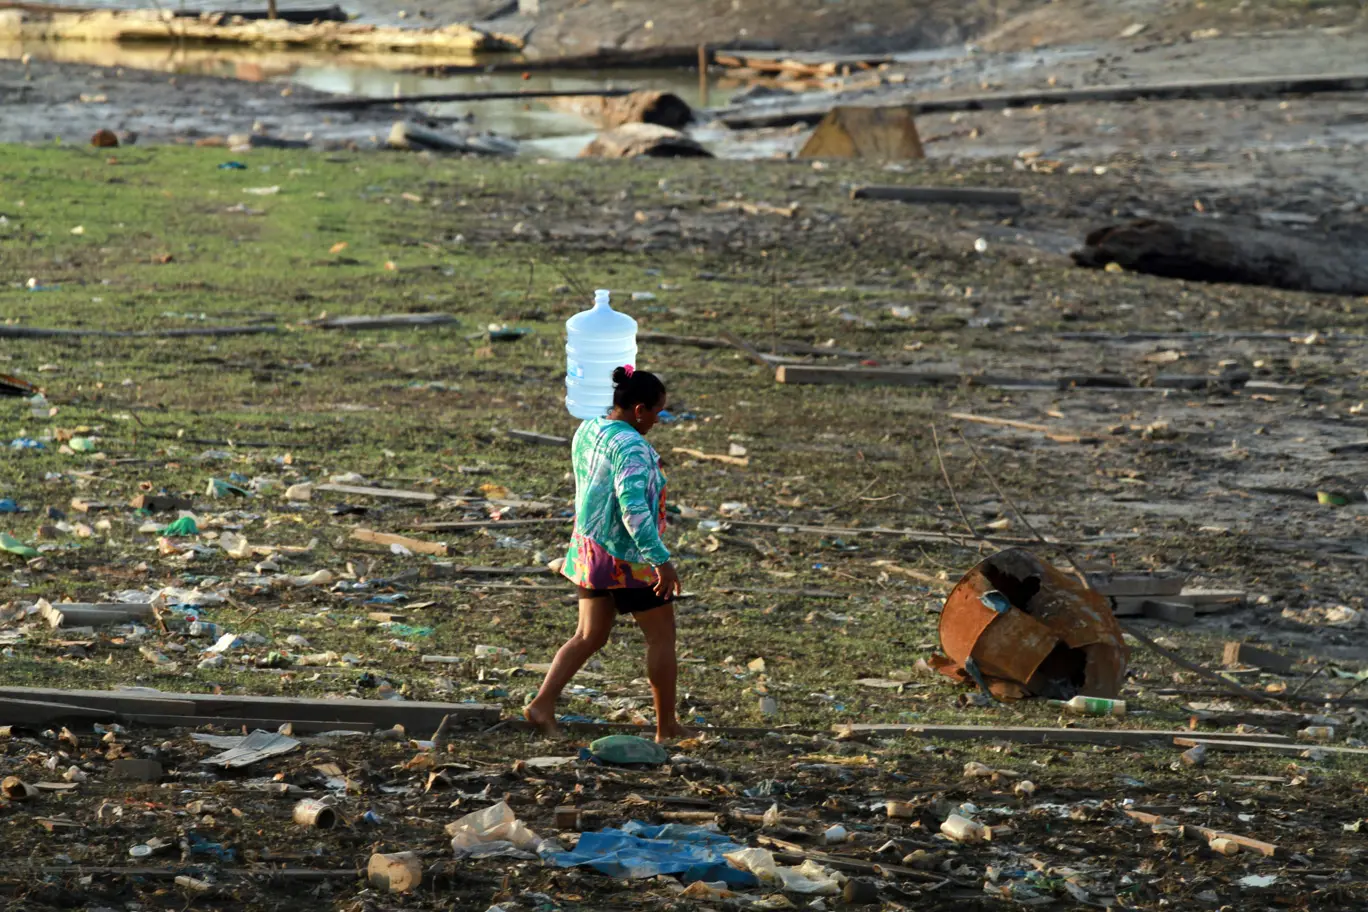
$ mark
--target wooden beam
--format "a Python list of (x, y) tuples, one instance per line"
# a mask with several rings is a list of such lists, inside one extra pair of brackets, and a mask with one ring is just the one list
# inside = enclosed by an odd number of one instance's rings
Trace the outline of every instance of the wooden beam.
[(453, 723), (491, 724), (499, 719), (502, 710), (495, 704), (453, 704), (432, 702), (342, 699), (315, 699), (235, 695), (177, 694), (113, 691), (71, 690), (2, 686), (0, 690), (0, 700), (9, 698), (93, 706), (114, 711), (122, 715), (167, 715), (199, 719), (201, 724), (214, 724), (216, 717), (275, 721), (277, 725), (298, 719), (369, 723), (382, 729), (398, 724), (413, 730), (433, 730), (445, 715), (450, 715)]
[(961, 386), (1010, 390), (1093, 390), (1162, 393), (1160, 389), (1149, 387), (1135, 387), (1124, 377), (1089, 377), (1027, 378), (941, 372), (931, 372), (884, 368), (860, 368), (806, 365), (781, 365), (776, 372), (776, 382), (784, 384), (844, 385), (882, 385), (916, 387)]
[(422, 502), (434, 502), (438, 500), (438, 495), (426, 492), (413, 491), (372, 487), (325, 483), (315, 486), (315, 490), (327, 492), (391, 499), (410, 500)]
[(1064, 431), (1045, 425), (1010, 419), (976, 415), (958, 412), (950, 412), (947, 417), (955, 420), (991, 426), (998, 426), (1044, 434), (1050, 440), (1061, 443), (1100, 443), (1102, 438), (1093, 435), (1085, 435), (1081, 433)]
[[(1361, 92), (1368, 88), (1368, 74), (1320, 74), (1272, 77), (1176, 82), (1142, 85), (1122, 85), (955, 97), (917, 101), (906, 95), (883, 96), (881, 104), (911, 103), (916, 114), (935, 114), (974, 111), (990, 111), (1081, 103), (1123, 103), (1128, 102), (1236, 98), (1254, 98), (1344, 92)], [(813, 100), (800, 98), (792, 101), (760, 103), (720, 111), (717, 118), (732, 129), (792, 126), (796, 124), (815, 125), (837, 104), (836, 97), (829, 95)]]
[(1266, 734), (1260, 735), (1261, 741), (1249, 741), (1228, 739), (1213, 737), (1204, 734), (1199, 737), (1183, 736), (1174, 737), (1173, 744), (1177, 746), (1188, 747), (1204, 745), (1211, 749), (1232, 751), (1249, 750), (1264, 750), (1282, 753), (1301, 754), (1312, 748), (1330, 753), (1360, 756), (1368, 755), (1368, 748), (1353, 748), (1315, 743), (1301, 743), (1273, 740), (1273, 736)]
[(912, 203), (936, 203), (1015, 207), (1021, 207), (1021, 192), (1016, 190), (960, 187), (863, 186), (852, 189), (851, 198), (855, 200), (885, 200)]
[(1294, 660), (1289, 657), (1245, 643), (1229, 641), (1224, 644), (1222, 664), (1226, 666), (1248, 665), (1282, 674), (1289, 674), (1293, 671)]
[(477, 521), (465, 521), (435, 522), (421, 523), (412, 527), (416, 531), (429, 531), (438, 532), (471, 530), (504, 527), (512, 527), (548, 524), (562, 524), (575, 521), (573, 517), (553, 517), (551, 518), (535, 518)]
[(428, 541), (415, 539), (395, 534), (378, 532), (364, 528), (355, 528), (350, 537), (354, 540), (387, 546), (396, 545), (405, 548), (414, 553), (444, 557), (448, 556), (448, 547), (445, 543)]

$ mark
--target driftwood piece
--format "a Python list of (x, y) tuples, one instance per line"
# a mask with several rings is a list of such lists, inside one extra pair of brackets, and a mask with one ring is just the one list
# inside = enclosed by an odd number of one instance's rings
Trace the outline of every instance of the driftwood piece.
[(930, 187), (884, 186), (858, 186), (851, 191), (851, 199), (887, 200), (911, 203), (935, 203), (1014, 207), (1021, 207), (1021, 191), (984, 188), (958, 187)]
[(1243, 284), (1346, 295), (1368, 295), (1368, 248), (1320, 239), (1247, 228), (1217, 225), (1194, 218), (1175, 222), (1147, 220), (1102, 228), (1088, 235), (1085, 247), (1072, 255), (1078, 264), (1101, 269), (1114, 262), (1128, 270), (1157, 276), (1196, 281)]
[(394, 124), (387, 140), (388, 146), (393, 149), (423, 151), (454, 154), (473, 154), (503, 156), (516, 155), (518, 148), (516, 142), (488, 134), (470, 134), (450, 135), (436, 132), (413, 124), (401, 121)]
[(340, 316), (316, 321), (308, 324), (317, 328), (355, 331), (400, 328), (422, 328), (451, 325), (459, 322), (455, 316), (445, 313), (415, 313), (403, 314)]
[(630, 92), (578, 93), (558, 94), (548, 100), (548, 107), (574, 113), (592, 122), (601, 129), (611, 130), (629, 123), (653, 124), (676, 130), (685, 129), (694, 119), (693, 111), (687, 103), (674, 93), (648, 90)]
[(711, 153), (702, 147), (698, 142), (675, 130), (653, 124), (639, 123), (627, 123), (599, 135), (580, 152), (579, 157), (585, 158), (684, 157), (713, 157)]
[(866, 159), (876, 161), (899, 161), (924, 159), (925, 155), (914, 120), (914, 110), (910, 106), (894, 107), (863, 107), (842, 106), (834, 108), (826, 115), (798, 154), (798, 158)]
[(0, 339), (98, 338), (159, 338), (214, 337), (279, 333), (281, 328), (274, 326), (211, 327), (184, 329), (136, 331), (119, 331), (29, 327), (0, 325)]

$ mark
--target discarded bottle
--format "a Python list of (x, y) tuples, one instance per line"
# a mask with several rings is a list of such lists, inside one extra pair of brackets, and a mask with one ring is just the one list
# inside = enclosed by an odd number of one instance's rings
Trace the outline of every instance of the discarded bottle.
[(966, 843), (977, 843), (985, 840), (985, 827), (981, 824), (963, 817), (957, 814), (952, 814), (942, 823), (941, 831), (944, 835), (957, 842)]
[(31, 414), (33, 418), (46, 418), (50, 417), (50, 405), (44, 394), (38, 393), (29, 399)]
[(594, 307), (571, 317), (566, 324), (567, 341), (566, 406), (572, 416), (583, 420), (604, 417), (612, 406), (613, 388), (611, 377), (613, 370), (623, 365), (635, 365), (638, 350), (636, 340), (637, 324), (634, 318), (611, 309), (609, 289), (596, 290)]
[(1099, 716), (1110, 715), (1121, 717), (1126, 715), (1126, 704), (1124, 700), (1090, 697), (1079, 695), (1067, 701), (1049, 700), (1050, 705), (1062, 707), (1072, 712), (1079, 714)]

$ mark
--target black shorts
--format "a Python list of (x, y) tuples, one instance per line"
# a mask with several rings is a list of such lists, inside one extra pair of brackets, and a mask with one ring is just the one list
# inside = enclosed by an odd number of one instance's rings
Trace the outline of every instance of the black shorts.
[(582, 599), (609, 597), (613, 599), (619, 615), (630, 614), (650, 610), (666, 604), (671, 600), (662, 598), (651, 588), (622, 588), (593, 590), (577, 585), (578, 597)]

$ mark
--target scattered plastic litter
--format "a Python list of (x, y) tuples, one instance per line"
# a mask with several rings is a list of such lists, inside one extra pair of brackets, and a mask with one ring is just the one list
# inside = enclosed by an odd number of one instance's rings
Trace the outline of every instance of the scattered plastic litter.
[(752, 886), (758, 883), (756, 876), (729, 863), (726, 853), (741, 851), (742, 847), (721, 833), (703, 828), (680, 825), (654, 826), (630, 820), (621, 830), (610, 828), (582, 834), (574, 851), (543, 850), (543, 859), (559, 867), (588, 867), (615, 878), (637, 879), (668, 875), (676, 876), (686, 884), (698, 881), (720, 882), (735, 886)]

